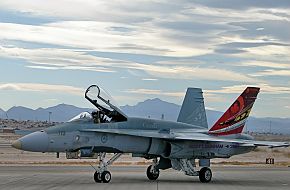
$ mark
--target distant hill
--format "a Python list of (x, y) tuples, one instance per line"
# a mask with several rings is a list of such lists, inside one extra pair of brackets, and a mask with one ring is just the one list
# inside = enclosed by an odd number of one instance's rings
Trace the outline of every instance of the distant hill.
[(133, 106), (125, 105), (127, 106), (121, 106), (121, 109), (128, 115), (136, 117), (146, 117), (156, 118), (160, 119), (163, 113), (164, 115), (166, 120), (177, 120), (177, 118), (180, 108), (180, 106), (175, 104), (166, 102), (161, 100), (157, 98), (153, 99), (149, 99), (144, 101), (145, 102), (140, 102)]
[[(80, 108), (75, 106), (64, 104), (59, 104), (59, 105), (47, 108), (39, 108), (35, 110), (28, 108), (19, 106), (13, 107), (7, 111), (8, 119), (27, 120), (32, 120), (47, 121), (49, 116), (49, 112), (51, 112), (51, 121), (62, 122), (67, 121), (82, 112), (87, 111), (91, 112), (93, 110), (90, 108)], [(140, 102), (133, 106), (125, 105), (120, 108), (129, 116), (140, 117), (153, 118), (160, 119), (163, 113), (164, 115), (164, 119), (167, 120), (176, 121), (180, 110), (181, 106), (173, 103), (170, 103), (157, 98), (153, 99), (150, 99)], [(261, 118), (249, 117), (245, 130), (256, 132), (267, 133), (271, 131), (273, 133), (279, 133), (290, 134), (290, 118)], [(209, 127), (210, 125), (211, 127), (222, 114), (224, 112), (210, 110), (206, 110)], [(0, 110), (0, 118), (6, 118), (5, 112), (2, 110)]]
[(0, 108), (0, 118), (4, 118), (5, 116), (5, 111)]
[(6, 112), (8, 116), (9, 119), (25, 120), (44, 121), (48, 121), (49, 119), (49, 112), (51, 112), (51, 118), (50, 116), (51, 121), (61, 122), (66, 121), (67, 121), (78, 114), (85, 111), (90, 111), (93, 109), (85, 108), (81, 108), (71, 105), (63, 104), (59, 104), (59, 105), (47, 108), (39, 108), (35, 110), (28, 108), (20, 106), (15, 106), (11, 108)]

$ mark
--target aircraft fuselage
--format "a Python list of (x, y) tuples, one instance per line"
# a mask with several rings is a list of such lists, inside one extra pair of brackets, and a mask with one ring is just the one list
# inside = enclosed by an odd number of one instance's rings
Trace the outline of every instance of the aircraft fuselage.
[[(172, 140), (152, 137), (142, 137), (142, 130), (157, 130), (161, 135), (171, 133), (174, 135), (174, 129), (182, 130), (186, 133), (187, 130), (191, 132), (195, 131), (206, 135), (207, 131), (200, 127), (187, 124), (160, 120), (156, 120), (140, 118), (130, 118), (126, 121), (113, 123), (95, 123), (91, 120), (65, 123), (48, 128), (42, 131), (33, 133), (18, 140), (21, 142), (21, 149), (23, 150), (39, 152), (71, 152), (80, 151), (84, 157), (88, 157), (94, 153), (102, 152), (113, 153), (131, 153), (142, 157), (155, 156), (160, 156), (171, 159), (182, 158), (190, 159), (193, 158), (208, 158), (227, 158), (237, 154), (247, 153), (255, 148), (253, 145), (246, 146), (238, 143), (214, 142), (179, 140)], [(127, 129), (136, 131), (138, 134), (133, 136), (124, 134), (118, 134), (84, 131), (91, 129)]]

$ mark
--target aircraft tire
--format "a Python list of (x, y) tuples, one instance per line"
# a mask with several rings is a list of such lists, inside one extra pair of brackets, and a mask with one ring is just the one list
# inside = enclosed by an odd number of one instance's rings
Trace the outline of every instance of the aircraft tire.
[(149, 180), (154, 180), (158, 179), (160, 173), (159, 170), (155, 170), (157, 171), (154, 173), (151, 172), (151, 168), (154, 166), (150, 165), (147, 169), (147, 172), (146, 173)]
[(103, 183), (109, 183), (111, 180), (111, 173), (108, 171), (104, 171), (101, 175), (101, 179)]
[(212, 177), (212, 173), (210, 169), (211, 168), (206, 167), (202, 168), (199, 172), (199, 178), (202, 183), (207, 183), (211, 181)]
[(101, 175), (101, 174), (96, 171), (94, 174), (94, 179), (96, 183), (101, 183), (102, 182)]

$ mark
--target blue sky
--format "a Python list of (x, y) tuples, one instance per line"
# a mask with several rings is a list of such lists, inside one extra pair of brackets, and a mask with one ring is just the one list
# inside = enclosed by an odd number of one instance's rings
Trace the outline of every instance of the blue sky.
[(0, 6), (0, 107), (5, 110), (17, 104), (33, 108), (46, 107), (61, 103), (71, 104), (83, 107), (91, 106), (83, 97), (83, 90), (91, 84), (98, 84), (107, 89), (120, 105), (128, 104), (133, 105), (142, 100), (156, 97), (180, 105), (187, 87), (199, 87), (203, 89), (207, 108), (224, 111), (243, 90), (247, 86), (261, 86), (261, 92), (252, 113), (259, 117), (290, 117), (290, 0), (253, 0), (189, 1), (183, 0), (176, 2), (165, 0), (107, 1), (83, 0), (53, 0), (49, 1), (33, 0), (1, 0)]

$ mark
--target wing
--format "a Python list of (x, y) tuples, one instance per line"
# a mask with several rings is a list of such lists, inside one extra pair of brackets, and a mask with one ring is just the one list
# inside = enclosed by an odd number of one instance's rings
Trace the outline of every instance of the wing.
[(105, 133), (118, 134), (134, 136), (145, 137), (158, 138), (170, 140), (180, 140), (199, 141), (216, 142), (233, 143), (237, 143), (250, 145), (257, 146), (266, 146), (272, 148), (285, 147), (289, 147), (290, 145), (289, 143), (283, 142), (260, 141), (251, 140), (235, 139), (230, 139), (222, 138), (206, 134), (196, 130), (195, 131), (175, 130), (168, 131), (164, 130), (147, 130), (125, 129), (83, 129), (82, 132), (90, 132)]

